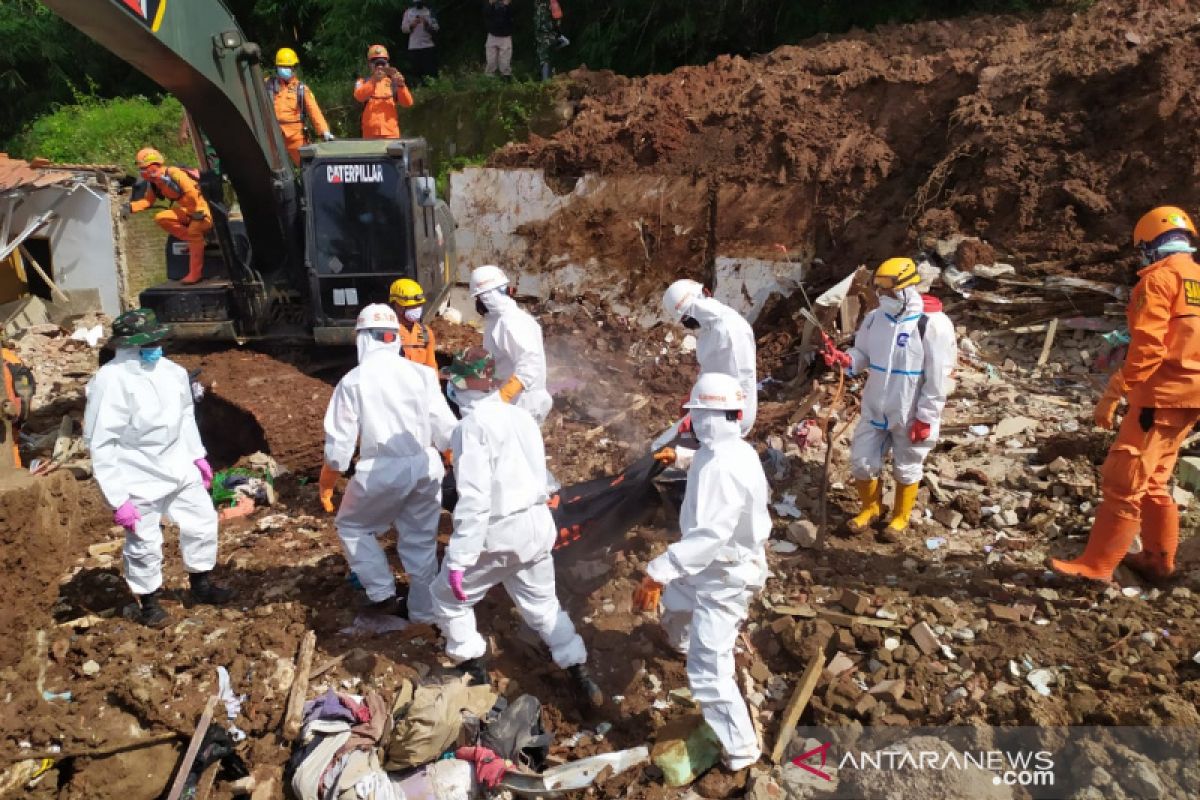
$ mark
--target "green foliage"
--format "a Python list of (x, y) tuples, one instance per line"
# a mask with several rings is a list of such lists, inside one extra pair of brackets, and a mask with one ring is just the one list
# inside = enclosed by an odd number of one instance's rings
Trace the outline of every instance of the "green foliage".
[(135, 172), (134, 157), (139, 148), (153, 145), (161, 151), (171, 164), (194, 165), (197, 161), (190, 143), (178, 141), (183, 107), (171, 96), (156, 103), (140, 96), (105, 100), (76, 92), (76, 104), (62, 106), (30, 124), (11, 144), (11, 153), (26, 158), (39, 156), (63, 163), (88, 163), (121, 164)]

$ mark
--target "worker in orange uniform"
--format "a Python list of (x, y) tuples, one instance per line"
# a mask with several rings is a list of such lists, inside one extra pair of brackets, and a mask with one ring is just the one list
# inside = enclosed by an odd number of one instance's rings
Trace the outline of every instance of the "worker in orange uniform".
[(21, 464), (18, 438), (21, 427), (28, 417), (36, 385), (32, 371), (23, 363), (15, 351), (5, 344), (0, 349), (0, 367), (3, 371), (4, 395), (0, 397), (3, 407), (0, 419), (0, 432), (5, 433), (5, 442), (11, 449), (11, 466), (19, 468)]
[(1145, 266), (1132, 293), (1127, 312), (1131, 341), (1123, 366), (1114, 373), (1095, 409), (1096, 425), (1112, 430), (1116, 410), (1123, 397), (1130, 403), (1102, 469), (1102, 499), (1083, 554), (1073, 561), (1051, 560), (1051, 567), (1059, 573), (1108, 582), (1140, 530), (1144, 550), (1125, 559), (1127, 565), (1148, 581), (1161, 581), (1173, 573), (1180, 526), (1177, 507), (1168, 487), (1182, 442), (1200, 417), (1200, 267), (1195, 260), (1197, 230), (1187, 214), (1179, 208), (1166, 206), (1154, 209), (1141, 218), (1134, 229), (1133, 242), (1140, 249)]
[(358, 79), (353, 92), (355, 100), (364, 104), (362, 119), (362, 136), (366, 139), (394, 139), (401, 137), (396, 105), (408, 108), (413, 105), (413, 99), (402, 74), (390, 65), (388, 51), (382, 44), (369, 46), (367, 57), (371, 70), (370, 77)]
[(171, 207), (156, 214), (154, 218), (156, 223), (169, 234), (188, 243), (189, 257), (189, 271), (181, 283), (191, 285), (201, 281), (204, 261), (205, 235), (212, 229), (213, 221), (210, 209), (195, 180), (184, 169), (174, 166), (164, 167), (163, 155), (154, 148), (146, 147), (137, 152), (136, 161), (141, 177), (148, 185), (142, 197), (125, 205), (123, 215), (144, 211), (156, 203), (159, 198), (170, 201)]
[(423, 290), (419, 283), (409, 278), (400, 278), (391, 284), (389, 292), (389, 303), (397, 313), (400, 323), (401, 352), (409, 360), (437, 370), (438, 366), (436, 358), (436, 341), (433, 331), (421, 321), (425, 304), (425, 298)]
[(276, 75), (266, 80), (267, 89), (273, 97), (275, 114), (281, 129), (287, 150), (294, 164), (298, 166), (300, 162), (299, 149), (308, 142), (305, 132), (306, 123), (310, 124), (318, 137), (330, 142), (334, 137), (310, 88), (299, 80), (294, 71), (300, 62), (295, 51), (286, 47), (278, 50), (275, 61)]

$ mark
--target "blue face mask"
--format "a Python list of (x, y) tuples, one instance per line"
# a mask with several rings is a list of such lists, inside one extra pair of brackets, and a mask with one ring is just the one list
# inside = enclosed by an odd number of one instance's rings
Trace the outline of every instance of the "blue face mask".
[(293, 68), (281, 67), (277, 68), (277, 73), (280, 78), (286, 81), (291, 79), (294, 74)]
[(158, 362), (163, 357), (163, 349), (161, 345), (142, 347), (139, 352), (140, 360), (145, 364), (152, 365)]

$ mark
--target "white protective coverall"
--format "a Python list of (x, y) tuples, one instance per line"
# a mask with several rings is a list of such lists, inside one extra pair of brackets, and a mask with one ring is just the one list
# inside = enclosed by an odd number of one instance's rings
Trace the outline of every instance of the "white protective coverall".
[[(941, 310), (941, 302), (910, 287), (903, 291), (902, 306), (897, 302), (893, 308), (879, 307), (868, 313), (856, 334), (854, 346), (848, 351), (853, 361), (851, 375), (870, 370), (862, 396), (862, 414), (854, 433), (851, 451), (851, 473), (856, 480), (869, 480), (880, 476), (884, 457), (890, 447), (893, 453), (895, 479), (902, 485), (916, 484), (921, 478), (923, 462), (938, 440), (941, 417), (949, 390), (950, 376), (958, 357), (953, 324)], [(930, 436), (922, 442), (912, 444), (909, 432), (914, 418), (931, 424)], [(919, 330), (922, 316), (927, 318), (923, 338)]]
[[(546, 504), (549, 496), (543, 439), (534, 418), (518, 406), (505, 404), (496, 392), (473, 400), (464, 408), (464, 397), (483, 395), (479, 392), (458, 392), (464, 416), (452, 439), (458, 499), (454, 514), (454, 532), (444, 554), (441, 573), (433, 589), (439, 628), (446, 639), (446, 652), (456, 663), (483, 656), (487, 645), (477, 630), (473, 608), (494, 585), (502, 583), (523, 619), (547, 643), (556, 666), (564, 668), (586, 663), (587, 652), (583, 641), (557, 599), (552, 549), (557, 536), (554, 521)], [(464, 571), (462, 587), (468, 599), (459, 602), (448, 585), (449, 571)]]
[(350, 467), (356, 444), (359, 448), (359, 461), (334, 520), (350, 566), (373, 603), (396, 595), (395, 578), (376, 537), (394, 525), (397, 532), (397, 551), (409, 579), (408, 611), (413, 622), (432, 622), (430, 586), (437, 576), (437, 529), (441, 506), (441, 484), (444, 472), (440, 451), (446, 448), (457, 421), (440, 391), (435, 371), (406, 359), (400, 353), (400, 340), (388, 344), (374, 340), (368, 331), (357, 333), (359, 364), (337, 384), (325, 417), (325, 461), (333, 469), (344, 472)]
[(697, 346), (696, 355), (701, 374), (715, 372), (735, 376), (745, 395), (745, 406), (741, 422), (741, 436), (747, 436), (755, 423), (757, 408), (756, 343), (752, 327), (741, 314), (714, 298), (700, 297), (694, 300), (687, 314), (699, 322), (701, 326), (697, 334)]
[(647, 576), (664, 585), (662, 622), (672, 645), (687, 655), (687, 672), (692, 695), (702, 708), (703, 716), (723, 744), (728, 767), (737, 770), (754, 763), (760, 756), (756, 735), (735, 675), (734, 648), (751, 599), (765, 583), (767, 568), (764, 546), (772, 527), (767, 505), (769, 492), (763, 468), (753, 447), (742, 439), (738, 422), (726, 420), (724, 411), (693, 409), (693, 427), (702, 444), (689, 468), (686, 492), (679, 518), (682, 538), (647, 565)]
[(181, 556), (188, 573), (207, 572), (215, 567), (218, 545), (218, 517), (195, 461), (206, 456), (196, 424), (192, 391), (187, 371), (165, 357), (150, 365), (139, 359), (139, 347), (119, 348), (114, 359), (99, 370), (88, 385), (83, 437), (90, 449), (95, 477), (105, 498), (115, 510), (130, 499), (142, 517), (131, 532), (127, 530), (123, 556), (126, 581), (134, 594), (143, 595), (156, 591), (162, 585), (162, 536), (160, 521), (165, 513), (179, 526)]
[(524, 388), (513, 404), (528, 411), (541, 426), (552, 408), (552, 399), (546, 388), (547, 368), (542, 330), (538, 322), (500, 288), (482, 293), (479, 297), (489, 311), (485, 318), (483, 345), (496, 361), (495, 373), (500, 383), (515, 375)]

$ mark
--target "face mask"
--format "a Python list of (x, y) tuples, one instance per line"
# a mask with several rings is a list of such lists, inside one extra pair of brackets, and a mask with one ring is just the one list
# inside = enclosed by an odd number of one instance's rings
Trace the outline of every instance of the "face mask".
[(740, 427), (738, 422), (726, 420), (726, 411), (703, 409), (693, 409), (691, 415), (693, 432), (702, 445), (711, 446), (717, 439), (740, 436)]
[(423, 313), (423, 306), (406, 308), (403, 312), (403, 316), (406, 321), (413, 323), (419, 322)]
[(904, 307), (904, 300), (896, 297), (886, 292), (881, 292), (877, 294), (881, 310), (886, 314), (894, 316), (900, 312)]
[(155, 346), (149, 346), (140, 348), (139, 353), (139, 357), (143, 364), (149, 365), (153, 365), (159, 361), (163, 355), (163, 349), (160, 344)]
[(277, 68), (277, 73), (280, 78), (286, 81), (290, 80), (293, 76), (294, 72), (292, 68), (284, 67)]
[(466, 417), (478, 402), (488, 396), (488, 393), (480, 390), (464, 389), (459, 389), (451, 382), (447, 382), (446, 387), (446, 394), (449, 400), (459, 407), (460, 417)]
[(685, 316), (681, 318), (681, 324), (686, 328), (690, 330), (698, 330), (701, 326), (698, 320), (689, 316)]
[(486, 316), (489, 312), (487, 305), (483, 302), (482, 296), (477, 296), (475, 299), (475, 309), (480, 316)]

